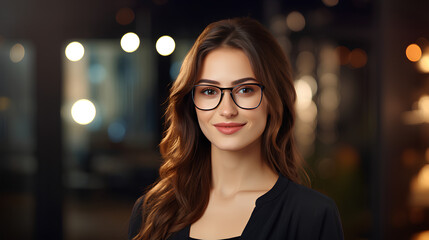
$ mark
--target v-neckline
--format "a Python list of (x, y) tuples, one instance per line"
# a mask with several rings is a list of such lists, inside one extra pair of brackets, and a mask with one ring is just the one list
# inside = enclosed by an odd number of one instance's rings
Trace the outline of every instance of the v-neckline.
[[(280, 173), (279, 176), (272, 188), (262, 195), (256, 199), (255, 204), (255, 206), (252, 211), (251, 215), (244, 228), (241, 234), (241, 238), (246, 235), (246, 233), (250, 230), (247, 230), (252, 223), (256, 212), (259, 208), (261, 206), (265, 203), (270, 201), (274, 199), (282, 192), (281, 189), (283, 186), (286, 187), (289, 180), (282, 175)], [(184, 229), (187, 237), (190, 238), (190, 229), (191, 225), (189, 225)]]

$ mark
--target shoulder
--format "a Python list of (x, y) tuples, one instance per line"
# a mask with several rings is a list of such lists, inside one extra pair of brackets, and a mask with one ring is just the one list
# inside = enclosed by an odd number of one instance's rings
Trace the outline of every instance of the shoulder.
[(283, 203), (287, 209), (293, 212), (295, 216), (299, 216), (299, 219), (303, 221), (309, 221), (323, 222), (328, 219), (335, 220), (339, 219), (339, 213), (336, 204), (333, 199), (317, 191), (302, 185), (290, 181), (286, 190), (282, 193), (283, 197)]
[(288, 194), (286, 204), (288, 209), (292, 208), (294, 213), (293, 215), (297, 217), (295, 220), (300, 227), (303, 233), (309, 229), (312, 229), (319, 234), (319, 239), (343, 239), (342, 225), (338, 209), (334, 200), (323, 194), (307, 187), (291, 182), (290, 182), (287, 190), (284, 194)]
[(290, 181), (287, 191), (282, 194), (287, 194), (289, 199), (293, 202), (307, 208), (315, 208), (322, 209), (336, 207), (334, 200), (327, 196), (315, 190), (299, 184)]
[(132, 239), (133, 237), (137, 235), (140, 230), (142, 223), (142, 206), (144, 199), (145, 196), (144, 195), (140, 197), (135, 201), (131, 214), (129, 224), (128, 235), (128, 239)]

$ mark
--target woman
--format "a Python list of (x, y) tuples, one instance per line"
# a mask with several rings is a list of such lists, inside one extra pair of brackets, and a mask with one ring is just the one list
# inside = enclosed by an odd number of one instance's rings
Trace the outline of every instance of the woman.
[(300, 184), (307, 177), (297, 154), (293, 136), (295, 91), (288, 62), (280, 47), (269, 32), (256, 21), (246, 17), (212, 23), (201, 34), (184, 60), (179, 76), (172, 86), (166, 116), (166, 131), (160, 147), (164, 162), (159, 170), (160, 178), (147, 193), (136, 202), (130, 221), (129, 239), (329, 239), (343, 239), (342, 229), (335, 203), (330, 199)]

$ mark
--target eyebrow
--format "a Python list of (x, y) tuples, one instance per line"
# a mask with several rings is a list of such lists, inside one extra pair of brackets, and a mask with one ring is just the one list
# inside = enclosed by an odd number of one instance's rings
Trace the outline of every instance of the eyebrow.
[[(245, 77), (247, 78), (243, 78), (235, 80), (232, 83), (232, 85), (235, 85), (243, 83), (249, 81), (258, 81), (254, 78), (250, 77)], [(214, 84), (220, 85), (220, 82), (214, 80), (206, 79), (200, 79), (201, 80), (197, 81), (197, 84), (205, 83)]]

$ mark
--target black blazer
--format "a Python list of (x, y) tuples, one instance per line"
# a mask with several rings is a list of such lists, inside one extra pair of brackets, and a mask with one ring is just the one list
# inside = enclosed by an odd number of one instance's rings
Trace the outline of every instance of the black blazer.
[[(302, 240), (331, 240), (344, 239), (340, 217), (336, 205), (333, 200), (318, 192), (303, 186), (295, 183), (280, 175), (273, 188), (256, 200), (256, 205), (246, 226), (241, 235), (241, 239), (250, 240), (293, 240), (297, 239)], [(141, 223), (141, 209), (142, 197), (134, 205), (130, 221), (129, 234), (129, 239), (131, 239), (137, 234), (140, 229)], [(190, 225), (171, 235), (167, 240), (189, 240)]]

